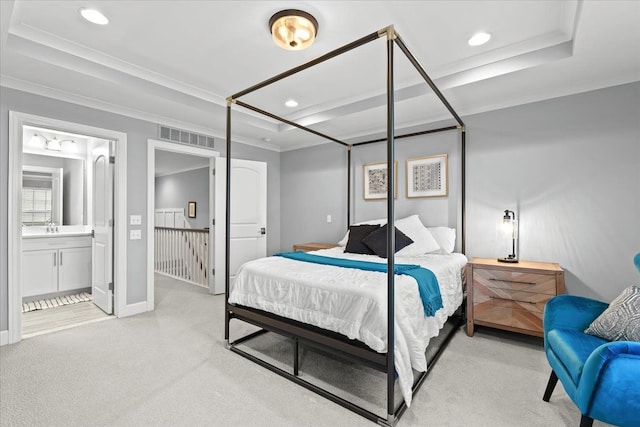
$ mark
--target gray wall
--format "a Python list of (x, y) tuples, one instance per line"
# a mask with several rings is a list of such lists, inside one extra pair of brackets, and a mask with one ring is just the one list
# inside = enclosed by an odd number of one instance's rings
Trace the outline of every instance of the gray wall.
[[(564, 268), (568, 293), (594, 297), (610, 301), (624, 288), (638, 283), (638, 275), (631, 260), (640, 249), (640, 122), (640, 82), (466, 117), (467, 129), (467, 223), (466, 254), (470, 257), (497, 257), (506, 255), (495, 230), (505, 208), (516, 211), (520, 221), (519, 256), (527, 260), (557, 262)], [(343, 148), (334, 143), (282, 153), (282, 249), (289, 249), (292, 244), (312, 241), (335, 242), (343, 236), (346, 225), (346, 155)], [(399, 168), (399, 182), (396, 217), (418, 212), (425, 225), (455, 225), (458, 206), (459, 168), (458, 136), (453, 132), (398, 141), (396, 151)], [(449, 198), (406, 200), (404, 161), (408, 158), (445, 153), (449, 154)], [(354, 221), (385, 216), (385, 201), (363, 201), (362, 196), (362, 163), (384, 161), (384, 143), (370, 148), (354, 148)], [(335, 222), (326, 224), (325, 216), (332, 213)]]
[[(283, 250), (290, 250), (293, 244), (307, 242), (336, 242), (343, 237), (347, 227), (346, 209), (347, 203), (347, 153), (344, 147), (331, 143), (305, 149), (294, 150), (282, 153), (282, 240)], [(396, 219), (417, 213), (426, 226), (440, 225), (457, 226), (459, 204), (460, 150), (459, 134), (455, 131), (430, 136), (423, 136), (398, 140), (396, 144), (397, 180)], [(406, 159), (448, 153), (449, 174), (449, 197), (406, 199)], [(386, 217), (387, 200), (363, 200), (363, 165), (386, 161), (386, 144), (380, 143), (352, 148), (352, 200), (351, 223)], [(326, 223), (327, 215), (332, 215), (332, 223)]]
[(85, 186), (85, 161), (77, 159), (73, 159), (65, 158), (64, 163), (63, 194), (63, 225), (81, 225), (86, 224), (85, 219), (84, 210), (86, 197)]
[[(9, 137), (8, 114), (9, 110), (26, 113), (124, 132), (127, 134), (128, 145), (127, 196), (127, 215), (137, 214), (143, 216), (143, 226), (146, 222), (146, 161), (147, 139), (158, 137), (157, 124), (24, 92), (0, 87), (0, 199), (2, 203), (0, 210), (0, 330), (7, 330), (7, 214), (8, 186), (8, 157)], [(280, 153), (241, 144), (233, 144), (233, 158), (266, 161), (268, 170), (268, 223), (269, 229), (267, 245), (270, 254), (280, 249)], [(146, 300), (146, 228), (142, 227), (142, 240), (128, 241), (127, 304), (132, 304)], [(217, 139), (215, 149), (225, 155), (224, 145)]]
[(492, 226), (506, 208), (517, 211), (520, 221), (519, 255), (522, 259), (557, 262), (564, 268), (568, 293), (594, 297), (610, 301), (626, 287), (638, 284), (640, 278), (633, 265), (633, 257), (640, 249), (640, 82), (477, 115), (466, 118), (468, 128), (467, 207), (468, 230), (467, 239), (469, 256), (505, 256), (504, 252), (496, 251), (496, 234)]
[[(208, 219), (209, 215), (209, 169), (207, 167), (194, 170), (156, 177), (155, 182), (155, 209), (172, 208), (183, 208), (185, 213), (185, 219), (192, 228), (206, 228), (210, 226)], [(188, 218), (188, 202), (196, 201), (196, 218)]]

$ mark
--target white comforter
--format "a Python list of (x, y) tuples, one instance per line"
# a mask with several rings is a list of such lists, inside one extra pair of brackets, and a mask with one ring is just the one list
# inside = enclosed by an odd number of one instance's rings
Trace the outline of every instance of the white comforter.
[[(229, 302), (259, 309), (335, 332), (363, 342), (376, 351), (382, 353), (387, 351), (387, 273), (374, 272), (302, 262), (281, 257), (269, 257), (248, 262), (241, 266), (230, 290)], [(445, 321), (462, 303), (461, 271), (468, 260), (463, 254), (428, 254), (417, 257), (396, 257), (395, 264), (418, 264), (434, 272), (439, 282), (444, 307), (431, 317), (425, 317), (416, 282), (411, 276), (396, 275), (395, 332), (394, 354), (400, 389), (408, 406), (411, 402), (411, 390), (413, 379), (412, 368), (418, 371), (426, 371), (425, 351), (430, 338), (437, 336)], [(319, 255), (386, 263), (386, 259), (373, 256), (344, 253), (342, 247), (312, 252)]]

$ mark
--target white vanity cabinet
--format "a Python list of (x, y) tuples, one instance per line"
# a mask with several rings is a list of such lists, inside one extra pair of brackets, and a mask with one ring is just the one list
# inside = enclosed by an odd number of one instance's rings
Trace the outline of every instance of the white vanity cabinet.
[(57, 237), (23, 238), (22, 280), (23, 284), (22, 296), (27, 297), (85, 288), (91, 288), (92, 273), (91, 266), (92, 258), (91, 236), (84, 236), (64, 237)]

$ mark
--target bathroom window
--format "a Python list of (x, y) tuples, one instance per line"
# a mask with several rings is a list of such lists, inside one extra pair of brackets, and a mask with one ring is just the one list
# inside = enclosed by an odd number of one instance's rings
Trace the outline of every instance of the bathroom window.
[(24, 166), (22, 180), (22, 222), (23, 226), (39, 226), (51, 224), (62, 225), (60, 220), (62, 216), (62, 205), (61, 201), (62, 193), (62, 168), (54, 168), (30, 166)]
[(38, 225), (45, 225), (51, 222), (52, 214), (52, 188), (23, 187), (22, 192), (23, 199), (22, 206), (22, 223), (27, 226)]

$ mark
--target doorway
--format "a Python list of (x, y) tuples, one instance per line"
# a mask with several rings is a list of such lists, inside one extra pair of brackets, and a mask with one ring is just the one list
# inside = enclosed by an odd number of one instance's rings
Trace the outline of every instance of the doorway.
[[(167, 275), (181, 280), (200, 284), (211, 291), (213, 284), (211, 267), (213, 263), (214, 249), (213, 222), (214, 214), (214, 181), (215, 159), (219, 156), (219, 152), (203, 148), (156, 140), (148, 139), (147, 155), (147, 254), (147, 311), (153, 311), (155, 304), (155, 276), (158, 269), (162, 270)], [(204, 204), (194, 199), (203, 197), (192, 196), (187, 200), (182, 200), (183, 194), (173, 197), (160, 208), (156, 209), (156, 168), (161, 164), (166, 165), (174, 163), (160, 174), (163, 175), (191, 175), (200, 171), (197, 180), (200, 185), (204, 179), (207, 186), (199, 192), (206, 192)], [(156, 248), (156, 236), (163, 241), (164, 250)], [(206, 248), (206, 259), (197, 258), (202, 252), (194, 248)], [(182, 182), (182, 191), (178, 188), (173, 188), (173, 192), (185, 192), (184, 183), (178, 179), (173, 182)]]
[[(27, 308), (40, 308), (40, 313), (29, 313), (28, 335), (36, 335), (48, 326), (48, 330), (58, 330), (71, 326), (75, 321), (85, 323), (103, 319), (109, 314), (126, 315), (126, 228), (117, 224), (126, 224), (126, 134), (12, 111), (10, 117), (8, 228), (9, 232), (9, 296), (8, 300), (9, 328), (9, 343), (18, 342), (23, 336), (23, 302), (27, 302)], [(101, 245), (103, 241), (95, 238), (95, 230), (106, 223), (108, 245), (101, 251), (96, 249), (96, 243)], [(30, 180), (24, 195), (23, 169)], [(93, 302), (82, 301), (88, 296)], [(32, 268), (35, 261), (39, 268)]]

